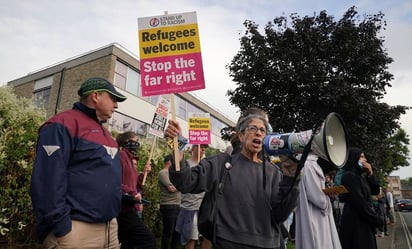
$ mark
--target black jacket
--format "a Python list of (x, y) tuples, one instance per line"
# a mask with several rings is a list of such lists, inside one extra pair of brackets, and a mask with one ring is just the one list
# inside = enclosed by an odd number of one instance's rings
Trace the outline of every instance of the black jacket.
[(383, 225), (384, 221), (382, 217), (375, 213), (372, 206), (371, 194), (375, 195), (379, 194), (380, 187), (374, 176), (368, 176), (366, 172), (358, 165), (358, 161), (362, 152), (359, 148), (350, 148), (348, 161), (343, 168), (344, 172), (342, 177), (341, 184), (347, 188), (348, 193), (340, 195), (340, 200), (345, 203), (341, 219), (341, 224), (339, 233), (342, 249), (377, 249), (375, 234), (375, 228)]

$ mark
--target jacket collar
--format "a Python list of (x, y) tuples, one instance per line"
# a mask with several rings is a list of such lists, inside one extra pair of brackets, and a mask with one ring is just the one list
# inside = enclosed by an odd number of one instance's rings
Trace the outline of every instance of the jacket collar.
[(100, 124), (105, 123), (105, 121), (99, 121), (97, 117), (96, 110), (97, 109), (90, 108), (79, 102), (74, 103), (74, 104), (72, 109), (81, 111), (82, 112)]

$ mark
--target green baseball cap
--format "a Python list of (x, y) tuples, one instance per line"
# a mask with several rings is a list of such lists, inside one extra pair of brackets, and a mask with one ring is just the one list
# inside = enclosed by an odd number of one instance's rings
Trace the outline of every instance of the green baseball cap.
[(78, 91), (78, 95), (81, 97), (85, 96), (93, 92), (98, 92), (105, 91), (109, 93), (115, 97), (117, 101), (118, 102), (122, 102), (128, 98), (124, 96), (124, 95), (116, 91), (116, 90), (112, 83), (102, 78), (95, 77), (93, 78), (88, 79), (84, 82), (83, 82)]

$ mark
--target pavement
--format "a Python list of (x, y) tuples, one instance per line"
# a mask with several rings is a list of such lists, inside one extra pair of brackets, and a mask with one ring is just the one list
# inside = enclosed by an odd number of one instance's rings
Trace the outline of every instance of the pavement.
[(405, 223), (404, 218), (400, 216), (398, 212), (395, 212), (396, 218), (396, 223), (392, 225), (389, 224), (387, 225), (388, 229), (389, 236), (380, 237), (378, 236), (376, 237), (378, 248), (379, 249), (410, 249), (411, 247), (410, 242), (406, 235), (405, 234)]
[[(389, 236), (386, 236), (382, 237), (376, 236), (377, 246), (378, 244), (378, 249), (398, 249), (396, 246), (395, 239), (397, 234), (396, 232), (400, 229), (396, 229), (400, 226), (399, 223), (399, 222), (392, 225), (388, 224), (387, 227)], [(399, 219), (396, 220), (399, 221)]]

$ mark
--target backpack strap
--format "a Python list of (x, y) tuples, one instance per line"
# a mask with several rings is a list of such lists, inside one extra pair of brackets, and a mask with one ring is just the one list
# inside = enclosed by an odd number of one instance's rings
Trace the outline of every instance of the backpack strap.
[[(217, 220), (218, 216), (217, 214), (218, 212), (219, 195), (222, 195), (224, 190), (224, 186), (227, 178), (228, 172), (232, 167), (231, 163), (232, 159), (231, 155), (224, 153), (227, 155), (224, 161), (224, 165), (219, 165), (220, 167), (219, 181), (217, 183), (215, 189), (215, 199), (216, 197), (215, 204), (215, 209), (213, 223), (213, 237), (212, 242), (214, 246), (216, 243)], [(217, 172), (217, 167), (216, 170)]]
[(219, 194), (223, 194), (224, 186), (227, 178), (228, 172), (232, 167), (231, 160), (232, 159), (230, 155), (228, 155), (225, 161), (225, 165), (223, 166), (221, 166), (220, 179), (219, 177), (218, 192)]

